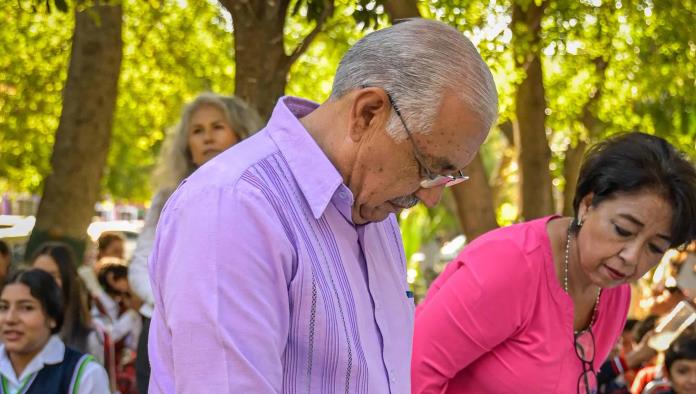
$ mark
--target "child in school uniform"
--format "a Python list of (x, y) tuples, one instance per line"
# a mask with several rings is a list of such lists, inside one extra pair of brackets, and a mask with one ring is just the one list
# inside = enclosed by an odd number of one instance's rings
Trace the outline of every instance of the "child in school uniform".
[(0, 394), (106, 394), (110, 392), (106, 370), (89, 355), (83, 354), (66, 346), (58, 336), (63, 322), (62, 298), (59, 288), (50, 274), (36, 269), (13, 273), (0, 291), (0, 337), (3, 343), (0, 347)]

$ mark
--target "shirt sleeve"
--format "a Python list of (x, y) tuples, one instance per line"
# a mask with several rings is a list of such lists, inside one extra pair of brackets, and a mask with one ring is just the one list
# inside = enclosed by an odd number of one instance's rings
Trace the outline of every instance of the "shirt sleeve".
[(515, 334), (525, 323), (534, 286), (533, 276), (525, 256), (514, 243), (506, 240), (494, 240), (470, 245), (453, 261), (433, 284), (423, 304), (417, 308), (412, 361), (412, 393), (444, 393), (447, 389), (448, 381), (481, 356)]
[(269, 203), (268, 196), (243, 181), (236, 187), (219, 188), (208, 187), (204, 190), (193, 191), (173, 205), (171, 213), (166, 209), (161, 219), (151, 267), (155, 282), (156, 308), (164, 307), (157, 314), (163, 316), (170, 334), (175, 391), (183, 393), (200, 392), (202, 383), (210, 393), (279, 393), (282, 389), (282, 360), (288, 338), (290, 309), (288, 290), (295, 253), (279, 216), (280, 206)]
[(95, 361), (90, 361), (85, 364), (83, 374), (81, 377), (78, 390), (78, 394), (109, 394), (110, 392), (108, 376), (104, 368)]
[(139, 235), (133, 257), (129, 265), (129, 281), (131, 288), (135, 294), (143, 300), (145, 304), (154, 305), (154, 300), (148, 270), (148, 260), (153, 246), (157, 224), (164, 204), (170, 194), (166, 189), (157, 193), (153, 198), (149, 209), (146, 216), (145, 223)]

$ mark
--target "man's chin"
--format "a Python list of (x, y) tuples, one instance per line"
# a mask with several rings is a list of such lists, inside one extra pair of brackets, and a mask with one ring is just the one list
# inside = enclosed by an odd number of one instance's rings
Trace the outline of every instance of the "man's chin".
[(380, 222), (386, 219), (390, 215), (391, 211), (385, 209), (373, 208), (363, 205), (358, 208), (354, 208), (352, 211), (352, 217), (354, 224), (360, 225), (372, 222)]

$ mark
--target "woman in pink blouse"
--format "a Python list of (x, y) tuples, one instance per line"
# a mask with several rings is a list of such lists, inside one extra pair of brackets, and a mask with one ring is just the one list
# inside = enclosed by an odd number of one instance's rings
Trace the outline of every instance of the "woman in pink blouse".
[(640, 133), (628, 133), (596, 145), (588, 154), (581, 170), (574, 202), (575, 218), (551, 216), (492, 231), (471, 242), (433, 283), (423, 303), (417, 308), (412, 365), (412, 393), (597, 393), (596, 372), (619, 337), (626, 318), (630, 297), (629, 282), (636, 280), (657, 264), (668, 248), (681, 245), (696, 238), (696, 169), (675, 148), (661, 138)]

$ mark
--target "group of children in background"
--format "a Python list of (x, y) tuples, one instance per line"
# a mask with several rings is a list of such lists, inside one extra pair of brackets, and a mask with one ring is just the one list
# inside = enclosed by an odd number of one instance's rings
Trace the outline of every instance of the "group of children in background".
[(616, 349), (604, 363), (598, 374), (599, 392), (605, 394), (689, 394), (696, 393), (696, 330), (690, 329), (682, 333), (670, 346), (665, 353), (660, 353), (649, 347), (648, 342), (654, 332), (657, 316), (652, 315), (644, 320), (629, 319)]
[(141, 328), (141, 316), (136, 312), (142, 302), (130, 291), (128, 280), (128, 267), (124, 259), (124, 238), (118, 233), (105, 233), (98, 239), (96, 260), (80, 266), (70, 245), (51, 241), (40, 246), (26, 265), (17, 267), (10, 264), (11, 253), (6, 244), (0, 240), (0, 278), (2, 285), (0, 298), (0, 394), (26, 393), (76, 393), (105, 394), (110, 393), (137, 394), (134, 369), (137, 343)]

